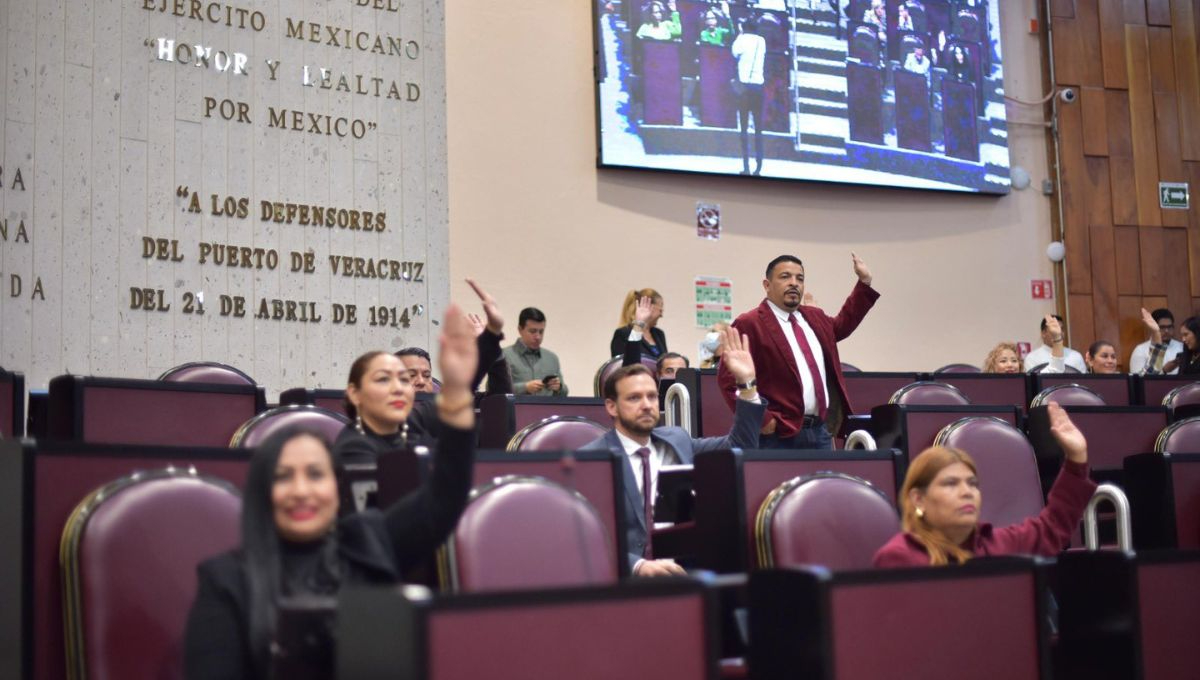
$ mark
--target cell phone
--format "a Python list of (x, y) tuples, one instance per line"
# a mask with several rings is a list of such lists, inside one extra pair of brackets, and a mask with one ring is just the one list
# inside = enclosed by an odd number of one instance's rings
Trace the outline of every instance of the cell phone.
[(557, 378), (557, 375), (552, 374), (544, 377), (542, 381), (543, 383), (547, 383), (552, 380)]

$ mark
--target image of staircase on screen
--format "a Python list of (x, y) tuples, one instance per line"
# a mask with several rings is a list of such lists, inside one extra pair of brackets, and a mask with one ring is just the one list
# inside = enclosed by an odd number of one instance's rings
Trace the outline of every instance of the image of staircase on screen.
[(998, 0), (594, 0), (595, 19), (599, 165), (996, 194), (1009, 193), (1010, 171)]

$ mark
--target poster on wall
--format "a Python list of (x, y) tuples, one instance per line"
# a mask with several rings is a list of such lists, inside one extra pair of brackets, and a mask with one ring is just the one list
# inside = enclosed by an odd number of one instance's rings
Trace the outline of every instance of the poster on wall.
[(750, 176), (993, 194), (1007, 194), (1011, 185), (1001, 40), (999, 0), (842, 0), (835, 2), (764, 0), (594, 0), (599, 166)]
[(708, 276), (697, 276), (694, 281), (696, 324), (697, 328), (707, 328), (718, 322), (728, 323), (732, 321), (732, 282), (728, 278)]
[(26, 373), (28, 386), (41, 387), (61, 373), (152, 379), (172, 366), (198, 359), (232, 364), (269, 389), (343, 386), (351, 360), (365, 350), (429, 344), (429, 323), (445, 308), (448, 294), (443, 4), (440, 0), (344, 0), (322, 3), (283, 0), (223, 3), (121, 0), (107, 3), (5, 3), (6, 41), (0, 52), (6, 83), (0, 87), (0, 185), (0, 271), (7, 293), (0, 297), (0, 366)]

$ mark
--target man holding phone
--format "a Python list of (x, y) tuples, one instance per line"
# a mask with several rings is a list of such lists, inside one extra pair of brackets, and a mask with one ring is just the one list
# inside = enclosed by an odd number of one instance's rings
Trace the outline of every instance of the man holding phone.
[(567, 386), (562, 382), (559, 360), (556, 354), (542, 347), (546, 323), (545, 314), (536, 308), (528, 307), (520, 311), (518, 327), (519, 339), (511, 346), (504, 348), (503, 353), (509, 367), (515, 392), (519, 395), (523, 394), (541, 396), (568, 396)]

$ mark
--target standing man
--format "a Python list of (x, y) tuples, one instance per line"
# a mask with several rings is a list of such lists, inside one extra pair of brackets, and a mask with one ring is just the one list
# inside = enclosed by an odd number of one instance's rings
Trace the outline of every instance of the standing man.
[(568, 390), (562, 379), (559, 358), (552, 352), (542, 348), (547, 317), (537, 308), (529, 307), (520, 311), (518, 328), (519, 338), (512, 346), (504, 348), (503, 354), (509, 366), (516, 395), (556, 396), (567, 396)]
[(613, 418), (614, 429), (602, 437), (584, 446), (580, 450), (610, 450), (623, 459), (627, 546), (631, 574), (638, 576), (661, 576), (685, 573), (683, 569), (669, 559), (653, 559), (650, 537), (658, 473), (664, 465), (692, 464), (696, 453), (733, 448), (752, 448), (756, 445), (765, 405), (755, 389), (755, 363), (737, 329), (726, 328), (722, 363), (738, 383), (749, 386), (739, 390), (733, 428), (727, 436), (695, 439), (684, 429), (677, 427), (657, 427), (660, 414), (657, 380), (649, 368), (639, 363), (623, 366), (607, 379), (603, 388), (607, 413)]
[[(853, 412), (845, 390), (837, 344), (855, 330), (880, 295), (871, 287), (872, 276), (866, 264), (852, 251), (853, 269), (859, 280), (836, 317), (831, 317), (815, 306), (802, 305), (805, 293), (805, 273), (802, 261), (792, 255), (781, 255), (768, 264), (763, 285), (766, 297), (758, 307), (739, 316), (733, 325), (744, 334), (762, 379), (756, 388), (769, 402), (760, 433), (759, 447), (767, 448), (831, 449), (832, 433), (838, 432), (844, 417)], [(732, 408), (735, 389), (744, 388), (723, 360), (718, 375), (723, 396)]]

